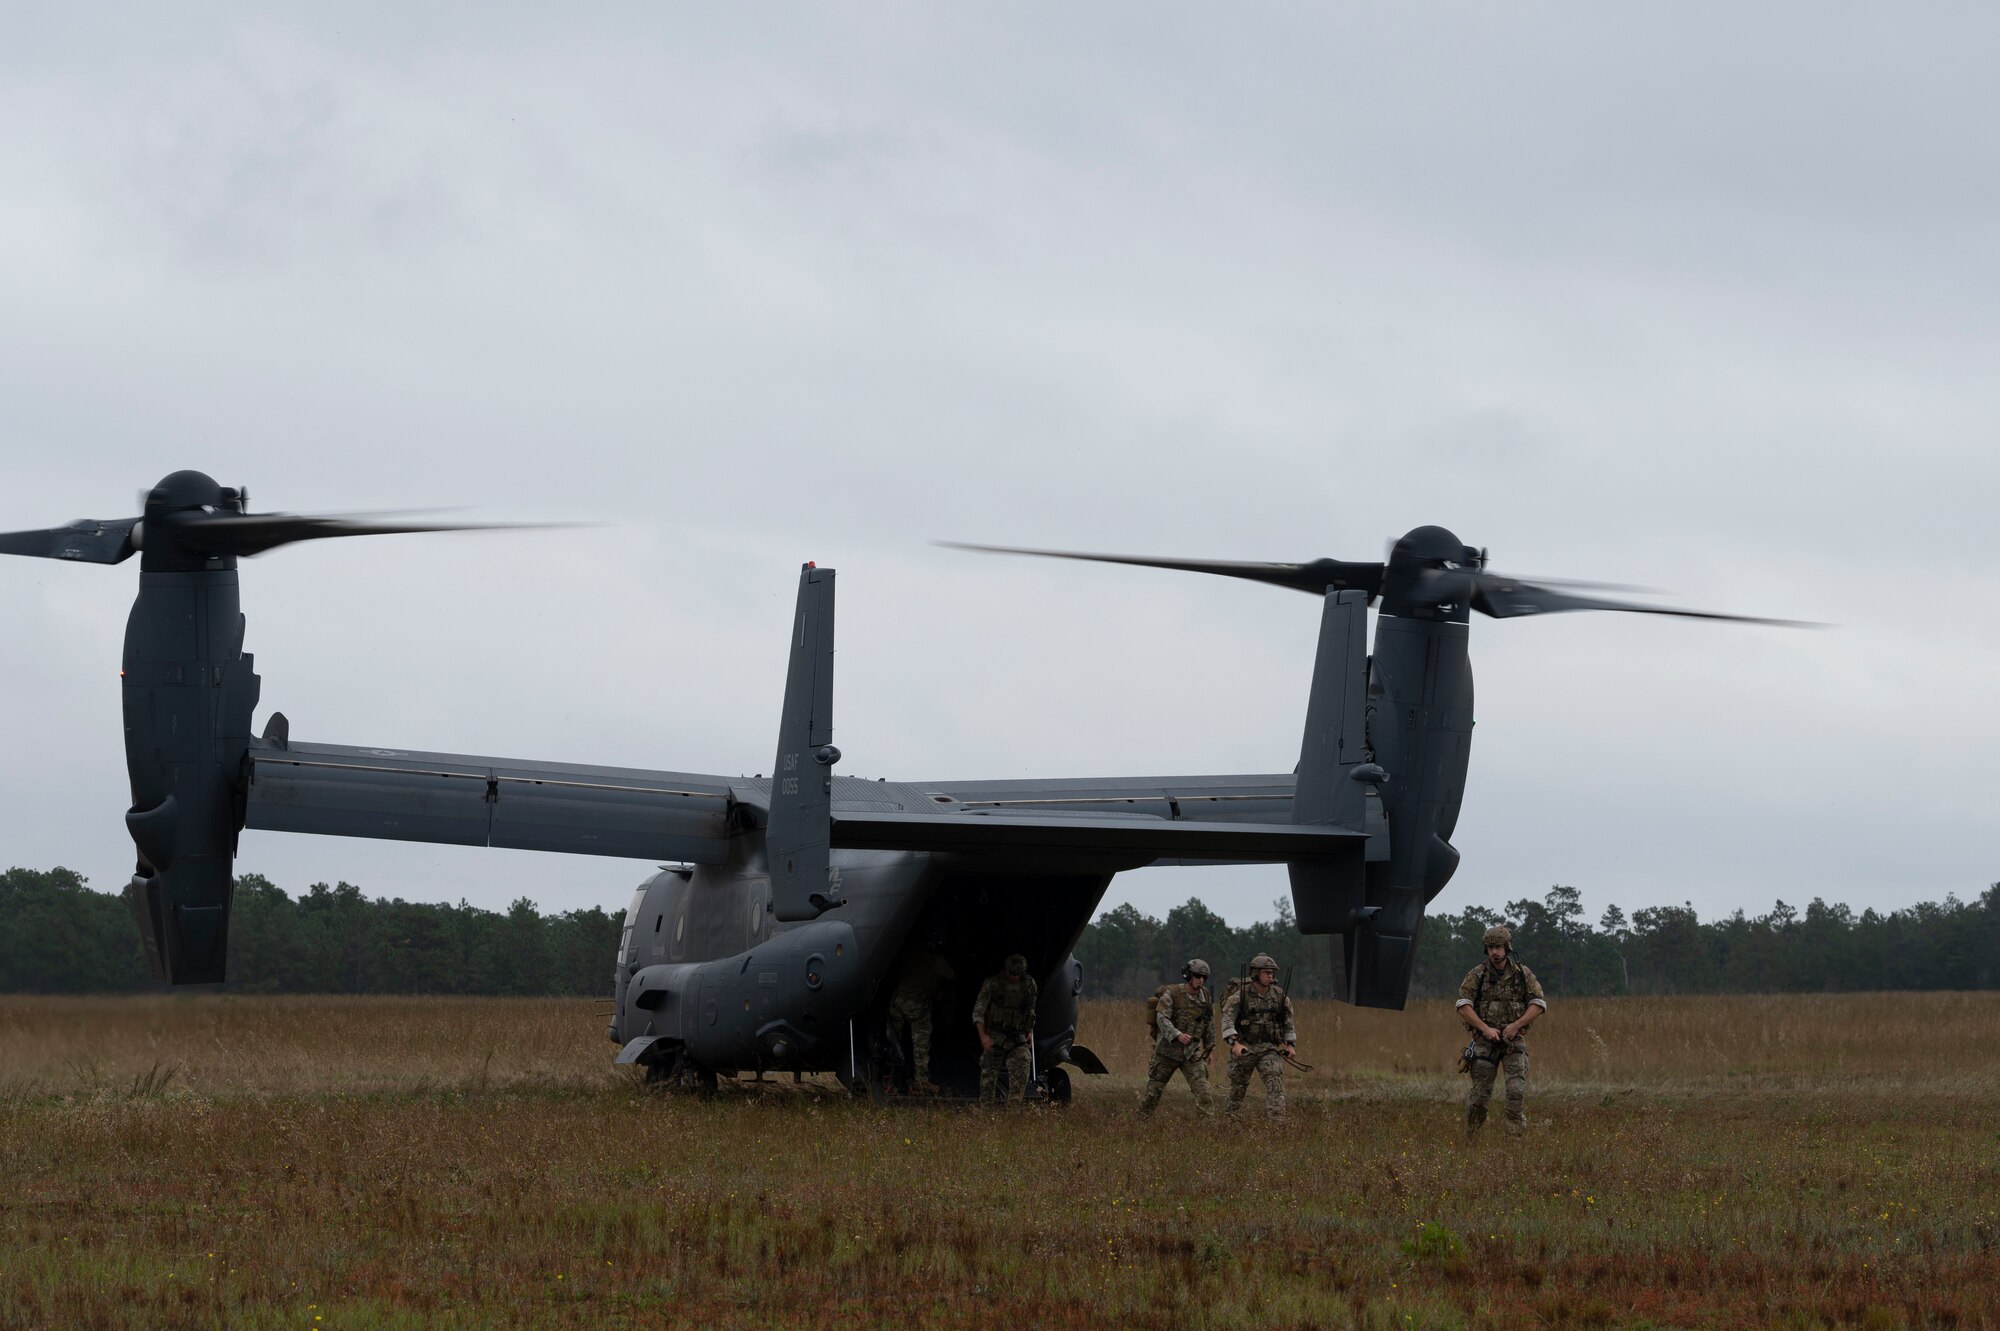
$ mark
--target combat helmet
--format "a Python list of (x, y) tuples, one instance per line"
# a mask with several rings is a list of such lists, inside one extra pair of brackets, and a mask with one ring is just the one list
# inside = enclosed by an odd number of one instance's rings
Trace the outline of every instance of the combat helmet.
[(1205, 960), (1198, 958), (1193, 958), (1188, 961), (1184, 967), (1182, 973), (1183, 982), (1196, 975), (1207, 977), (1211, 975), (1211, 968)]
[(1027, 960), (1023, 954), (1015, 953), (1009, 955), (1004, 961), (1004, 970), (1007, 975), (1019, 977), (1026, 974), (1028, 966)]
[(1485, 930), (1482, 941), (1482, 947), (1489, 947), (1497, 945), (1505, 947), (1511, 952), (1511, 932), (1505, 925), (1492, 925)]
[(1274, 971), (1280, 969), (1277, 962), (1270, 954), (1260, 953), (1249, 960), (1248, 968), (1251, 973), (1266, 969)]

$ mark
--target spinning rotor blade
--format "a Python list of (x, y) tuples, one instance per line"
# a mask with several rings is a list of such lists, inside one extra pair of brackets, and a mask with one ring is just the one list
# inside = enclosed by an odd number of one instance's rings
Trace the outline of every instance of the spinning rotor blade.
[(195, 567), (210, 559), (255, 555), (289, 543), (338, 537), (559, 526), (567, 524), (459, 522), (426, 518), (408, 511), (359, 514), (310, 515), (244, 512), (246, 494), (241, 490), (220, 486), (202, 473), (187, 471), (172, 474), (140, 497), (144, 516), (108, 521), (83, 519), (56, 528), (0, 533), (0, 553), (113, 565), (143, 551), (147, 570)]
[(1322, 558), (1308, 563), (1267, 563), (1248, 561), (1191, 560), (1050, 550), (943, 541), (934, 544), (957, 549), (1120, 564), (1213, 574), (1255, 581), (1321, 596), (1328, 590), (1360, 590), (1372, 597), (1379, 594), (1385, 565), (1379, 562), (1348, 562)]
[(177, 522), (187, 543), (217, 554), (255, 555), (283, 545), (310, 540), (357, 536), (459, 531), (543, 528), (564, 525), (535, 523), (389, 522), (362, 521), (342, 515), (226, 514), (188, 516)]
[(131, 556), (139, 548), (134, 532), (141, 520), (136, 518), (111, 521), (79, 520), (58, 528), (0, 533), (0, 553), (103, 564), (116, 564)]
[(1377, 563), (1347, 562), (1326, 558), (1300, 563), (1172, 559), (939, 541), (934, 544), (956, 549), (1119, 564), (1212, 574), (1255, 581), (1321, 596), (1330, 591), (1359, 590), (1373, 599), (1384, 594), (1385, 583), (1395, 581), (1390, 597), (1423, 606), (1465, 607), (1496, 619), (1585, 610), (1616, 611), (1779, 626), (1816, 627), (1808, 622), (1694, 610), (1577, 594), (1604, 591), (1644, 592), (1650, 589), (1622, 584), (1562, 579), (1527, 580), (1484, 571), (1484, 552), (1464, 546), (1441, 528), (1420, 528), (1391, 544), (1389, 560)]
[(1619, 611), (1792, 627), (1816, 627), (1810, 622), (1712, 612), (1574, 595), (1561, 590), (1492, 574), (1472, 574), (1473, 586), (1470, 603), (1472, 609), (1493, 618), (1502, 619), (1579, 610)]

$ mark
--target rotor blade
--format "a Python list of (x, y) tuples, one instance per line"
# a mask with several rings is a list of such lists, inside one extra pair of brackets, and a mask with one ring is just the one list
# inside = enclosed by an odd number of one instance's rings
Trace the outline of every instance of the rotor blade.
[(370, 522), (337, 515), (266, 514), (220, 514), (189, 519), (186, 539), (203, 549), (220, 554), (255, 555), (282, 545), (309, 540), (357, 536), (558, 527), (571, 524), (539, 523)]
[(1506, 581), (1517, 584), (1526, 583), (1549, 588), (1648, 594), (1664, 594), (1663, 589), (1642, 585), (1529, 575), (1495, 575), (1488, 576), (1505, 577)]
[(1474, 575), (1475, 586), (1469, 603), (1474, 610), (1497, 619), (1584, 610), (1618, 611), (1791, 627), (1822, 627), (1812, 622), (1711, 612), (1572, 595), (1555, 589), (1497, 575), (1484, 573)]
[(110, 521), (80, 520), (58, 528), (0, 533), (0, 553), (103, 564), (116, 564), (131, 556), (139, 547), (132, 534), (141, 520), (137, 517)]
[(1359, 563), (1322, 559), (1306, 563), (1269, 563), (1245, 561), (1191, 560), (1008, 547), (938, 540), (934, 544), (953, 549), (1110, 563), (1212, 574), (1255, 581), (1321, 596), (1328, 590), (1362, 590), (1372, 597), (1379, 594), (1384, 568), (1382, 563)]

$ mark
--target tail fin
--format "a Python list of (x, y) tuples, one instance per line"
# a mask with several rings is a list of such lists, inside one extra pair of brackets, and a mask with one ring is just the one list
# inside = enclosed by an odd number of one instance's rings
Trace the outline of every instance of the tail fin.
[(780, 730), (769, 801), (766, 843), (775, 916), (782, 921), (810, 920), (842, 901), (831, 881), (829, 860), (832, 766), (841, 756), (832, 743), (835, 571), (806, 564), (801, 573)]
[[(1294, 796), (1293, 823), (1363, 829), (1367, 780), (1379, 773), (1367, 766), (1365, 722), (1367, 595), (1358, 591), (1330, 591), (1325, 598), (1312, 686)], [(1308, 934), (1345, 933), (1365, 903), (1365, 842), (1358, 837), (1327, 854), (1293, 861), (1288, 865), (1298, 928)]]
[[(1392, 863), (1376, 865), (1378, 880), (1370, 891), (1365, 839), (1357, 838), (1329, 854), (1291, 862), (1289, 866), (1296, 918), (1301, 932), (1339, 935), (1333, 946), (1338, 996), (1355, 1005), (1399, 1009), (1405, 1005), (1424, 902), (1412, 892), (1396, 890)], [(1371, 662), (1366, 652), (1366, 596), (1349, 590), (1326, 595), (1305, 737), (1295, 786), (1294, 822), (1340, 825), (1363, 831), (1367, 812), (1367, 787), (1388, 782), (1391, 774), (1371, 759), (1367, 733), (1367, 694)], [(1398, 771), (1396, 779), (1415, 782), (1419, 773)], [(1392, 787), (1384, 796), (1403, 797), (1409, 793)]]

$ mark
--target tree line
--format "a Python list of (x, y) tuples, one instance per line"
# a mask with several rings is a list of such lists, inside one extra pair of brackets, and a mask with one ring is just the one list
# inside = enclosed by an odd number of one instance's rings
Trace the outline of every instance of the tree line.
[[(1572, 996), (2000, 988), (2000, 882), (1969, 903), (1954, 896), (1887, 913), (1813, 901), (1801, 911), (1780, 901), (1767, 914), (1701, 921), (1691, 905), (1643, 908), (1628, 916), (1614, 905), (1589, 924), (1578, 888), (1556, 885), (1543, 898), (1431, 915), (1420, 938), (1411, 993), (1419, 997), (1448, 996), (1480, 955), (1480, 935), (1493, 922), (1513, 928), (1517, 953), (1553, 992)], [(351, 883), (315, 884), (295, 899), (259, 874), (237, 878), (228, 956), (229, 987), (243, 992), (597, 996), (608, 994), (622, 917), (597, 907), (544, 915), (531, 900), (519, 899), (505, 910), (366, 897)], [(75, 871), (11, 869), (0, 875), (0, 992), (96, 993), (153, 991), (135, 922), (122, 894), (93, 891)], [(1236, 928), (1193, 898), (1159, 919), (1122, 904), (1091, 922), (1076, 950), (1092, 995), (1134, 998), (1176, 978), (1188, 957), (1202, 956), (1222, 975), (1235, 974), (1259, 951), (1273, 955), (1300, 997), (1326, 996), (1334, 989), (1328, 939), (1297, 934), (1289, 900), (1278, 900), (1271, 920)]]
[[(486, 995), (609, 995), (622, 917), (596, 908), (543, 915), (531, 900), (516, 900), (504, 913), (475, 907), (366, 897), (351, 883), (315, 884), (295, 899), (259, 874), (236, 879), (227, 964), (230, 990), (257, 993), (348, 993)], [(42, 871), (13, 868), (0, 877), (0, 992), (110, 993), (161, 990), (147, 967), (136, 921), (122, 894), (93, 891), (82, 876), (65, 868)]]
[[(1413, 997), (1450, 996), (1481, 955), (1481, 935), (1493, 923), (1513, 930), (1515, 951), (1551, 992), (1575, 996), (1951, 989), (1989, 989), (2000, 985), (2000, 882), (1968, 904), (1955, 896), (1887, 913), (1813, 901), (1802, 911), (1779, 900), (1769, 913), (1752, 917), (1741, 911), (1703, 923), (1691, 905), (1605, 910), (1596, 925), (1589, 924), (1578, 888), (1557, 885), (1541, 898), (1429, 915), (1419, 939), (1412, 986)], [(1174, 908), (1163, 921), (1124, 904), (1089, 925), (1078, 951), (1092, 993), (1134, 997), (1176, 978), (1188, 957), (1202, 956), (1221, 974), (1237, 974), (1252, 955), (1269, 952), (1291, 976), (1291, 991), (1305, 998), (1332, 993), (1331, 940), (1297, 934), (1289, 900), (1279, 899), (1272, 921), (1235, 929), (1196, 899)]]

